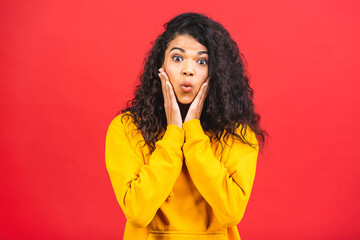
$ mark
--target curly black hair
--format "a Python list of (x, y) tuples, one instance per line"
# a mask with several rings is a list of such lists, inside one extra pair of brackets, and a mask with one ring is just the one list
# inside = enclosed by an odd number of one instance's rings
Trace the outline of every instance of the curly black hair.
[[(244, 65), (244, 56), (240, 52), (236, 43), (225, 28), (219, 23), (202, 14), (196, 13), (184, 13), (175, 17), (168, 22), (164, 24), (165, 31), (158, 36), (152, 48), (145, 58), (140, 78), (140, 83), (135, 90), (135, 95), (119, 113), (126, 113), (122, 116), (131, 116), (135, 125), (141, 132), (151, 152), (155, 149), (155, 143), (160, 138), (167, 126), (167, 122), (162, 91), (161, 82), (158, 76), (158, 70), (162, 65), (169, 42), (179, 35), (189, 35), (194, 38), (208, 49), (210, 83), (207, 97), (205, 101), (200, 119), (203, 129), (209, 132), (214, 139), (219, 141), (223, 137), (232, 135), (244, 143), (248, 144), (252, 147), (256, 147), (245, 138), (247, 125), (256, 135), (261, 150), (264, 146), (268, 134), (259, 126), (260, 116), (254, 111), (253, 90), (249, 85), (249, 80)], [(240, 126), (242, 131), (236, 131)]]

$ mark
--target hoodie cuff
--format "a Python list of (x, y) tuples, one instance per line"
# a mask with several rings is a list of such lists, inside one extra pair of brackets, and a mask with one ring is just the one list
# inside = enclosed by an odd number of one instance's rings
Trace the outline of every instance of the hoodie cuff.
[(184, 138), (185, 138), (184, 134), (184, 130), (175, 125), (171, 124), (169, 125), (168, 125), (165, 133), (162, 139), (163, 140), (167, 141), (172, 142), (177, 146), (181, 148), (183, 146), (184, 142)]
[(199, 119), (193, 119), (183, 123), (183, 128), (185, 132), (185, 136), (186, 140), (197, 138), (200, 138), (207, 137), (204, 132), (203, 130)]

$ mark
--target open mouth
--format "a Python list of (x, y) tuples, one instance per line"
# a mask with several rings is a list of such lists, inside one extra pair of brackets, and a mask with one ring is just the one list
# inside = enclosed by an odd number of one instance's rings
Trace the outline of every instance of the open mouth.
[(185, 92), (190, 92), (193, 87), (193, 85), (189, 82), (183, 82), (181, 85), (182, 90)]

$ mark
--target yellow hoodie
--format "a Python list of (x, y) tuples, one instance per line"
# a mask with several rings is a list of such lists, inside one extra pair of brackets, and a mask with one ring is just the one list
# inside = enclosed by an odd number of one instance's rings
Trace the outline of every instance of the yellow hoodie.
[[(123, 240), (153, 240), (157, 239), (174, 240), (230, 240), (240, 239), (236, 225), (240, 222), (249, 199), (255, 175), (258, 148), (254, 149), (231, 136), (227, 137), (227, 144), (216, 141), (210, 141), (208, 133), (204, 133), (199, 120), (195, 119), (185, 122), (182, 129), (174, 125), (168, 125), (162, 139), (156, 142), (156, 148), (150, 155), (149, 148), (145, 145), (141, 132), (137, 130), (130, 117), (125, 116), (121, 121), (121, 114), (112, 121), (107, 132), (105, 157), (107, 169), (118, 201), (127, 219)], [(255, 134), (247, 127), (246, 137), (249, 141), (257, 145)]]

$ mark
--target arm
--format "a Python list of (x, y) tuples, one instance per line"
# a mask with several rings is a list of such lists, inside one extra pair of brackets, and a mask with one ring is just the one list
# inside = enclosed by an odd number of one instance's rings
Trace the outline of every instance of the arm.
[(162, 139), (156, 143), (156, 148), (151, 155), (147, 164), (145, 164), (145, 153), (140, 150), (145, 142), (139, 142), (142, 138), (141, 133), (133, 131), (128, 132), (128, 127), (134, 131), (135, 126), (125, 117), (121, 123), (121, 116), (117, 116), (111, 123), (107, 132), (105, 153), (106, 165), (117, 199), (128, 221), (137, 227), (146, 227), (151, 221), (160, 207), (169, 195), (182, 169), (183, 155), (181, 148), (184, 141), (184, 134), (183, 130), (174, 125), (168, 125), (167, 129)]
[[(244, 213), (251, 191), (255, 174), (258, 151), (234, 138), (229, 139), (230, 149), (227, 157), (222, 164), (214, 155), (211, 149), (209, 137), (205, 135), (198, 119), (193, 119), (183, 124), (186, 140), (183, 148), (186, 164), (192, 179), (195, 185), (204, 198), (212, 208), (219, 221), (225, 226), (234, 226), (239, 223)], [(254, 133), (249, 128), (247, 132), (250, 141), (257, 144)]]

